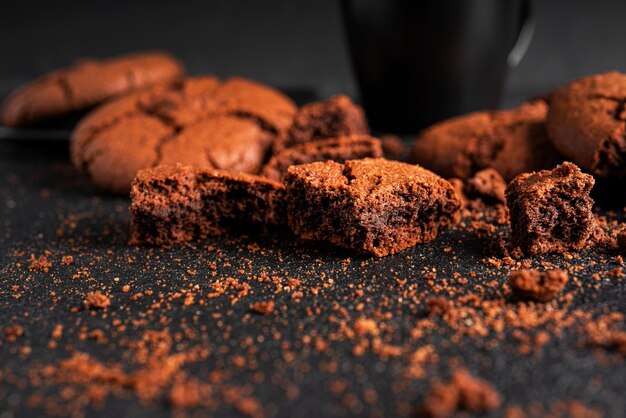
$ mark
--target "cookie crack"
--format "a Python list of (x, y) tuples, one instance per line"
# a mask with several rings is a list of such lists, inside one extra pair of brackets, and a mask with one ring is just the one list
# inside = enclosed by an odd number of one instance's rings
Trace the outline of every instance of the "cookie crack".
[(257, 124), (261, 130), (268, 132), (274, 135), (278, 135), (278, 129), (268, 122), (267, 121), (251, 112), (241, 111), (234, 111), (230, 112), (227, 112), (226, 115), (233, 116), (241, 118), (250, 120)]
[(75, 98), (71, 87), (68, 81), (65, 77), (61, 76), (56, 79), (56, 83), (60, 88), (63, 94), (66, 101), (72, 108), (74, 105)]
[(183, 128), (182, 126), (176, 123), (174, 119), (165, 115), (161, 113), (157, 110), (152, 109), (149, 105), (144, 105), (138, 102), (137, 109), (139, 113), (152, 118), (156, 119), (168, 127), (179, 130)]

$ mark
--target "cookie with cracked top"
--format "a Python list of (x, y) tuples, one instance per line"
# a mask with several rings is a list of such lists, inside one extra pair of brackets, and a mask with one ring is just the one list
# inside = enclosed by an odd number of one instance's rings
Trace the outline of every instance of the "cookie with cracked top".
[(589, 196), (595, 182), (593, 176), (583, 173), (574, 163), (566, 162), (551, 170), (521, 174), (508, 185), (506, 191), (507, 205), (510, 211), (511, 237), (513, 245), (520, 248), (527, 256), (553, 252), (578, 251), (584, 248), (593, 237), (597, 224), (592, 209), (594, 200)]
[(547, 122), (549, 135), (552, 142), (559, 151), (583, 169), (597, 176), (622, 178), (626, 177), (626, 74), (615, 72), (609, 72), (579, 79), (555, 91), (551, 97), (551, 104)]
[(73, 164), (88, 175), (99, 188), (116, 193), (127, 193), (138, 170), (166, 163), (180, 163), (225, 170), (257, 173), (273, 140), (290, 126), (296, 108), (291, 100), (278, 91), (258, 83), (240, 78), (230, 78), (223, 82), (212, 76), (189, 78), (169, 86), (159, 86), (119, 98), (100, 107), (85, 117), (75, 129), (70, 143)]
[(234, 173), (207, 168), (196, 168), (188, 165), (176, 164), (174, 165), (163, 165), (139, 171), (133, 182), (131, 193), (132, 203), (130, 209), (132, 216), (131, 226), (132, 232), (131, 243), (162, 246), (182, 242), (201, 239), (233, 230), (246, 233), (263, 229), (269, 226), (286, 225), (285, 190), (282, 184), (262, 177), (240, 173)]
[(111, 98), (159, 84), (167, 84), (181, 80), (184, 74), (184, 67), (177, 59), (163, 52), (145, 52), (120, 56), (102, 60), (82, 60), (70, 67), (47, 74), (19, 88), (6, 98), (0, 110), (2, 124), (9, 127), (29, 127), (48, 120), (89, 109)]
[(513, 109), (498, 111), (480, 111), (446, 120), (429, 127), (420, 134), (411, 151), (411, 160), (447, 178), (455, 177), (465, 180), (484, 168), (492, 168), (498, 171), (507, 182), (519, 174), (552, 167), (564, 160), (554, 148), (547, 137), (546, 120), (548, 106), (542, 99), (525, 103)]
[(328, 101), (310, 103), (301, 107), (294, 116), (292, 124), (286, 133), (275, 141), (273, 148), (275, 153), (279, 152), (294, 145), (313, 140), (360, 134), (369, 134), (369, 130), (363, 109), (359, 106), (353, 103), (349, 97), (342, 95), (332, 97)]
[(289, 225), (298, 236), (305, 239), (328, 241), (339, 246), (380, 257), (396, 253), (415, 245), (433, 240), (440, 230), (446, 229), (457, 222), (460, 202), (451, 184), (433, 173), (419, 166), (389, 160), (368, 158), (359, 160), (349, 160), (342, 164), (332, 161), (318, 162), (290, 167), (284, 181), (287, 192), (287, 209)]
[(343, 162), (347, 160), (367, 158), (368, 157), (377, 158), (383, 156), (383, 150), (381, 140), (367, 135), (352, 135), (348, 136), (305, 142), (286, 149), (274, 155), (263, 168), (261, 175), (279, 181), (283, 178), (290, 166), (304, 164), (319, 161), (325, 161), (330, 160), (338, 162)]

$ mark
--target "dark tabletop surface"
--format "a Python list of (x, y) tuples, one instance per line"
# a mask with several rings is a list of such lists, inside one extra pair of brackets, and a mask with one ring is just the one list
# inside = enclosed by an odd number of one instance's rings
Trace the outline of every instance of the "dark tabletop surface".
[[(0, 214), (2, 221), (0, 240), (0, 324), (22, 326), (23, 334), (14, 342), (0, 342), (0, 409), (8, 416), (32, 416), (52, 407), (32, 406), (32, 396), (45, 394), (58, 403), (62, 386), (29, 380), (44, 365), (54, 365), (78, 351), (88, 353), (103, 363), (123, 364), (131, 370), (138, 366), (127, 358), (128, 342), (140, 339), (150, 330), (166, 330), (173, 334), (185, 329), (196, 330), (171, 347), (171, 353), (184, 352), (197, 345), (211, 348), (207, 358), (182, 366), (187, 374), (206, 381), (217, 370), (228, 376), (214, 387), (230, 385), (247, 390), (262, 405), (265, 416), (383, 416), (412, 414), (435, 377), (449, 374), (451, 360), (495, 384), (508, 405), (556, 407), (561, 402), (577, 400), (607, 416), (621, 417), (625, 408), (626, 367), (621, 355), (580, 346), (581, 335), (577, 328), (550, 323), (530, 330), (547, 329), (552, 338), (532, 354), (519, 355), (520, 342), (514, 338), (516, 326), (506, 326), (502, 337), (490, 330), (485, 337), (465, 337), (451, 343), (454, 330), (436, 318), (434, 330), (422, 338), (410, 338), (412, 328), (427, 317), (426, 296), (448, 294), (437, 287), (447, 282), (460, 291), (454, 298), (470, 292), (485, 300), (501, 297), (510, 266), (495, 267), (484, 261), (492, 255), (480, 235), (465, 228), (452, 229), (430, 244), (421, 245), (394, 256), (378, 259), (367, 259), (330, 247), (299, 243), (288, 235), (219, 238), (170, 249), (152, 249), (129, 246), (129, 199), (100, 194), (69, 165), (64, 145), (0, 144)], [(561, 299), (544, 309), (563, 309), (567, 317), (579, 309), (596, 315), (626, 311), (625, 281), (605, 274), (617, 265), (613, 256), (587, 251), (573, 261), (558, 255), (532, 259), (531, 265), (580, 266), (566, 290), (572, 301)], [(402, 347), (402, 355), (390, 358), (367, 348), (362, 356), (354, 355), (355, 340), (343, 336), (340, 324), (373, 317), (385, 325), (384, 342)], [(136, 416), (140, 413), (169, 416), (171, 409), (166, 396), (160, 396), (145, 405), (130, 393), (109, 396), (103, 405), (78, 407), (90, 416)], [(424, 345), (433, 345), (440, 361), (426, 367), (422, 378), (404, 379), (408, 355)], [(233, 302), (235, 289), (215, 298), (208, 298), (214, 282), (229, 276), (250, 285), (250, 293)], [(100, 291), (111, 298), (111, 306), (102, 312), (79, 309), (87, 292)], [(275, 313), (263, 316), (249, 312), (253, 301), (275, 301)], [(277, 292), (278, 284), (258, 282), (257, 277), (272, 277), (286, 287), (290, 277), (300, 280), (300, 288)], [(219, 394), (218, 416), (241, 416), (241, 410), (226, 403)], [(31, 257), (46, 255), (51, 265), (48, 272), (30, 269)], [(331, 350), (319, 352), (303, 340), (306, 335), (325, 340)], [(48, 347), (54, 327), (63, 324), (63, 334), (54, 350)], [(190, 290), (194, 301), (187, 306), (179, 296)], [(103, 330), (105, 340), (84, 336), (95, 330)], [(428, 285), (424, 273), (436, 270), (435, 281)], [(404, 293), (410, 288), (421, 297), (410, 301)], [(248, 359), (244, 365), (232, 366), (238, 355)], [(73, 263), (62, 266), (62, 256), (73, 255)], [(363, 399), (373, 390), (377, 397), (368, 404)], [(602, 272), (601, 281), (592, 280), (593, 272)], [(456, 273), (469, 280), (466, 284), (454, 278)], [(116, 331), (115, 319), (127, 327)], [(130, 297), (140, 291), (145, 295), (137, 299)], [(506, 409), (500, 408), (493, 416), (500, 416)], [(250, 337), (256, 350), (250, 354)]]
[[(490, 328), (484, 337), (462, 336), (440, 318), (433, 319), (435, 327), (420, 338), (411, 335), (416, 324), (427, 318), (426, 296), (447, 294), (444, 284), (458, 290), (452, 299), (471, 293), (486, 301), (503, 299), (503, 285), (512, 266), (489, 264), (490, 252), (482, 235), (463, 226), (444, 233), (435, 241), (383, 259), (367, 259), (338, 249), (298, 242), (290, 235), (223, 237), (170, 249), (130, 247), (128, 198), (100, 194), (68, 162), (67, 142), (0, 141), (0, 328), (17, 325), (24, 331), (14, 342), (0, 334), (0, 418), (41, 415), (80, 397), (79, 405), (57, 411), (98, 416), (172, 415), (172, 407), (166, 392), (142, 403), (130, 389), (109, 395), (101, 405), (85, 402), (79, 385), (69, 394), (51, 380), (34, 379), (45, 365), (55, 366), (79, 350), (106, 364), (121, 364), (129, 373), (141, 366), (128, 356), (129, 345), (155, 330), (178, 336), (168, 347), (168, 354), (189, 352), (194, 346), (209, 348), (202, 359), (182, 365), (186, 377), (209, 383), (213, 402), (186, 412), (199, 415), (235, 416), (256, 414), (227, 396), (229, 387), (261, 404), (264, 416), (411, 416), (436, 377), (446, 378), (457, 363), (497, 386), (506, 403), (491, 416), (501, 416), (515, 404), (531, 415), (577, 400), (601, 416), (622, 417), (626, 408), (626, 369), (623, 356), (609, 350), (587, 347), (579, 328), (550, 322), (523, 332), (532, 335), (545, 328), (551, 338), (542, 348), (520, 355), (515, 326), (506, 326), (501, 334)], [(235, 14), (225, 1), (203, 20), (190, 3), (175, 15), (184, 40), (202, 37), (217, 60), (175, 41), (159, 31), (169, 23), (168, 6), (155, 6), (155, 17), (139, 31), (132, 28), (133, 17), (142, 16), (144, 3), (131, 3), (124, 18), (105, 4), (95, 5), (83, 21), (79, 5), (68, 2), (65, 12), (37, 7), (29, 16), (25, 2), (14, 2), (2, 17), (2, 38), (21, 30), (22, 42), (6, 45), (0, 79), (3, 92), (39, 73), (83, 55), (105, 55), (150, 47), (170, 49), (186, 61), (192, 73), (244, 74), (287, 89), (311, 91), (321, 98), (338, 91), (356, 94), (343, 43), (333, 43), (341, 30), (337, 9), (327, 2), (301, 2), (302, 6), (282, 6), (275, 27), (262, 20), (246, 25), (236, 20), (243, 31), (240, 37), (220, 39), (221, 16)], [(590, 2), (541, 1), (536, 45), (509, 81), (504, 103), (511, 104), (583, 74), (625, 67), (626, 59), (623, 53), (600, 51), (595, 46), (620, 38), (625, 8), (621, 2), (602, 2), (610, 12), (591, 14)], [(605, 274), (617, 266), (615, 256), (590, 250), (573, 259), (558, 254), (529, 260), (531, 266), (579, 266), (561, 298), (538, 310), (561, 310), (568, 319), (583, 311), (598, 316), (613, 312), (626, 313), (626, 288), (622, 279)], [(355, 356), (355, 346), (362, 340), (345, 331), (359, 318), (376, 318), (383, 343), (402, 348), (399, 356), (382, 355), (371, 347)], [(439, 360), (426, 365), (423, 377), (405, 378), (410, 354), (431, 344)], [(210, 297), (216, 281), (231, 277), (250, 286), (249, 293), (234, 300), (237, 290), (228, 288), (222, 296)], [(111, 307), (96, 311), (81, 309), (86, 294), (97, 290), (110, 297)], [(281, 54), (275, 49), (253, 48), (246, 40), (256, 33), (293, 53)], [(140, 31), (125, 44), (97, 37), (114, 20), (120, 29), (109, 31), (117, 38)], [(270, 316), (250, 312), (252, 302), (273, 300), (277, 306)], [(51, 264), (48, 272), (30, 268), (32, 257), (46, 256)], [(58, 22), (81, 21), (82, 40)], [(50, 348), (51, 334), (57, 325), (63, 325), (63, 336)], [(291, 8), (311, 18), (296, 26)], [(575, 50), (591, 53), (595, 59), (571, 59)], [(293, 58), (296, 51), (309, 50), (309, 61)], [(467, 326), (487, 314), (482, 312), (464, 319)], [(623, 204), (617, 203), (612, 218), (620, 218)], [(72, 255), (72, 264), (62, 265), (62, 257)], [(326, 350), (317, 350), (315, 342), (326, 343)], [(299, 279), (300, 286), (289, 286), (289, 279)], [(424, 277), (436, 270), (432, 284)], [(335, 62), (334, 70), (318, 63)]]

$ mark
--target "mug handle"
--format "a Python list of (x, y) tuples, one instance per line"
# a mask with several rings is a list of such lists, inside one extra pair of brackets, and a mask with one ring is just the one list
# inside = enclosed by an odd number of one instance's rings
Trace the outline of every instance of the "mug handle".
[(530, 45), (534, 35), (535, 29), (535, 20), (533, 14), (532, 0), (523, 0), (521, 6), (520, 18), (518, 36), (507, 58), (507, 63), (510, 68), (514, 68), (518, 66), (526, 53)]

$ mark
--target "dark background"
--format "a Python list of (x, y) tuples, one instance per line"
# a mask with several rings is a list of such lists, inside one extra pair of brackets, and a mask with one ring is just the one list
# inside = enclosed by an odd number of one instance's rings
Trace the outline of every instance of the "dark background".
[[(284, 88), (313, 88), (321, 98), (340, 92), (356, 96), (356, 88), (347, 51), (338, 0), (190, 1), (128, 1), (111, 0), (94, 2), (75, 1), (35, 2), (29, 1), (1, 2), (0, 37), (3, 46), (0, 70), (0, 94), (52, 68), (67, 66), (76, 58), (88, 56), (103, 57), (131, 51), (156, 48), (169, 50), (183, 60), (191, 74), (214, 73), (222, 76), (243, 75)], [(536, 22), (535, 38), (526, 57), (508, 79), (504, 101), (505, 106), (513, 105), (528, 96), (543, 92), (574, 78), (591, 73), (626, 69), (626, 55), (623, 45), (626, 2), (618, 0), (542, 0), (535, 2)]]

